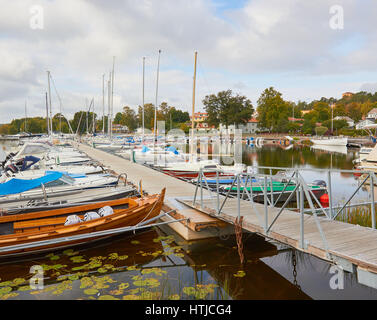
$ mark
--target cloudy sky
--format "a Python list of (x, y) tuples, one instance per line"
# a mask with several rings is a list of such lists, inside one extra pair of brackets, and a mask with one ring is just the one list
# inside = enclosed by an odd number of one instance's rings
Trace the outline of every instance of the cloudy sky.
[[(102, 75), (106, 73), (106, 81), (115, 55), (114, 112), (120, 111), (125, 104), (135, 108), (142, 102), (142, 57), (146, 56), (146, 102), (155, 102), (156, 74), (158, 50), (162, 49), (158, 102), (164, 101), (188, 111), (191, 109), (194, 51), (198, 50), (197, 99), (198, 110), (202, 109), (201, 99), (207, 94), (229, 89), (249, 97), (255, 106), (260, 93), (267, 87), (272, 86), (282, 92), (285, 99), (310, 101), (325, 96), (340, 97), (344, 91), (377, 90), (377, 1), (370, 0), (172, 0), (0, 0), (0, 124), (23, 116), (26, 99), (28, 116), (45, 116), (44, 95), (47, 89), (47, 70), (51, 71), (52, 78), (62, 102), (63, 113), (69, 118), (76, 112), (85, 108), (86, 101), (94, 97), (96, 112), (102, 114)], [(53, 113), (59, 112), (59, 101), (52, 85), (52, 99)], [(343, 28), (340, 19), (340, 6), (344, 15)]]

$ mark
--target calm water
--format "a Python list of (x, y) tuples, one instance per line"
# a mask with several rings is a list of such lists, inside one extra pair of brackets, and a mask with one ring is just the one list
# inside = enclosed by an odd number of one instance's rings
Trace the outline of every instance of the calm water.
[[(244, 245), (245, 265), (240, 265), (236, 242), (233, 237), (187, 242), (166, 227), (162, 229), (152, 229), (144, 233), (130, 237), (124, 236), (88, 248), (82, 247), (31, 257), (27, 260), (10, 262), (4, 261), (0, 264), (0, 299), (198, 299), (377, 299), (377, 290), (358, 284), (356, 275), (346, 274), (343, 290), (331, 290), (330, 285), (330, 264), (312, 256), (293, 251), (251, 234), (244, 234)], [(279, 147), (267, 147), (257, 149), (244, 146), (243, 159), (246, 164), (258, 164), (266, 166), (351, 169), (353, 160), (357, 154), (351, 151), (346, 154), (312, 150), (308, 147), (285, 150)], [(337, 199), (341, 199), (351, 193), (357, 185), (357, 179), (351, 175), (334, 174), (333, 179)], [(30, 269), (32, 265), (41, 265), (44, 270), (44, 289), (33, 290), (29, 287)], [(321, 178), (318, 173), (308, 171), (305, 177), (308, 181)], [(359, 197), (366, 197), (366, 192), (360, 191)]]

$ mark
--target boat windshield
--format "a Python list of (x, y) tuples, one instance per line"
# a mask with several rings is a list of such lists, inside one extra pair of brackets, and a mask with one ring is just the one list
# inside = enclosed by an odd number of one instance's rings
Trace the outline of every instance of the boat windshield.
[(65, 185), (73, 185), (75, 181), (75, 179), (67, 175), (63, 174), (60, 178), (54, 181), (49, 182), (45, 184), (45, 187), (53, 187)]

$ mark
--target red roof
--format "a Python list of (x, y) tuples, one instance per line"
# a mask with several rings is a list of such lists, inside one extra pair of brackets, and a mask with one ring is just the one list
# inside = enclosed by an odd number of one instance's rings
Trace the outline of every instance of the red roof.
[(304, 121), (304, 119), (300, 118), (298, 118), (288, 117), (288, 120), (291, 121)]
[(251, 119), (249, 119), (248, 122), (251, 123), (258, 123), (259, 121), (257, 119), (253, 118)]

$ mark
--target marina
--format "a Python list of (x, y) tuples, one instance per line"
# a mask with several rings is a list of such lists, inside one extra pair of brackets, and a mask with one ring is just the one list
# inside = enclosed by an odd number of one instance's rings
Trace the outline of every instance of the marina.
[[(151, 195), (160, 193), (164, 187), (166, 191), (160, 214), (156, 213), (156, 218), (144, 225), (98, 231), (78, 236), (73, 234), (64, 240), (81, 243), (77, 252), (85, 252), (90, 237), (104, 237), (108, 239), (96, 241), (99, 250), (108, 243), (127, 240), (131, 247), (138, 246), (138, 237), (156, 232), (155, 239), (167, 240), (169, 244), (176, 243), (177, 251), (170, 252), (175, 258), (167, 258), (174, 269), (194, 269), (196, 273), (204, 272), (216, 281), (201, 285), (195, 277), (195, 286), (186, 284), (196, 297), (209, 298), (223, 299), (226, 293), (228, 298), (250, 299), (251, 297), (273, 299), (277, 297), (273, 290), (262, 293), (250, 292), (237, 296), (233, 282), (239, 279), (248, 279), (250, 270), (249, 263), (261, 259), (274, 262), (274, 257), (288, 255), (298, 257), (329, 266), (336, 265), (357, 283), (348, 288), (353, 292), (373, 290), (377, 266), (373, 250), (369, 244), (375, 242), (376, 233), (373, 224), (363, 227), (357, 226), (332, 218), (330, 212), (334, 215), (344, 206), (339, 203), (339, 190), (330, 190), (333, 195), (332, 207), (320, 202), (320, 197), (312, 198), (309, 187), (312, 171), (318, 171), (316, 177), (327, 181), (329, 172), (333, 185), (343, 176), (353, 180), (353, 188), (342, 193), (342, 197), (351, 197), (355, 190), (359, 201), (349, 201), (343, 209), (344, 212), (353, 206), (368, 206), (372, 193), (354, 175), (352, 160), (357, 154), (351, 157), (347, 154), (334, 152), (330, 146), (328, 151), (298, 147), (288, 150), (273, 146), (266, 146), (261, 149), (250, 149), (244, 144), (242, 157), (247, 165), (247, 173), (241, 165), (240, 173), (225, 174), (217, 167), (215, 176), (207, 176), (200, 169), (196, 178), (178, 177), (164, 173), (159, 166), (154, 168), (149, 164), (140, 164), (117, 155), (116, 150), (104, 150), (95, 148), (90, 144), (68, 141), (68, 150), (74, 149), (81, 153), (119, 180), (118, 185), (111, 188), (125, 188), (134, 194)], [(99, 192), (92, 192), (85, 203), (79, 195), (68, 203), (47, 200), (52, 196), (47, 193), (43, 203), (29, 205), (25, 199), (25, 204), (18, 207), (8, 203), (2, 219), (11, 221), (27, 208), (29, 213), (22, 213), (20, 217), (24, 216), (25, 222), (21, 220), (14, 225), (15, 230), (25, 230), (26, 225), (41, 228), (34, 223), (26, 220), (28, 214), (39, 215), (42, 211), (47, 218), (49, 209), (68, 215), (74, 212), (74, 206), (76, 202), (89, 212), (98, 201), (119, 202), (125, 194), (116, 200), (106, 200), (106, 196), (90, 199)], [(255, 160), (268, 164), (268, 156), (277, 151), (286, 155), (287, 164), (296, 163), (298, 154), (325, 157), (333, 169), (296, 169), (296, 175), (291, 176), (292, 167), (268, 167), (257, 164)], [(225, 284), (224, 271), (218, 270), (199, 252), (212, 245), (221, 250), (233, 250), (234, 258), (225, 263), (233, 266), (230, 287)], [(284, 277), (280, 274), (272, 275), (270, 267), (261, 263), (257, 265), (268, 267), (264, 271), (257, 269), (252, 272), (261, 272), (259, 277), (282, 281), (281, 299), (307, 299), (311, 297), (309, 291), (305, 294), (295, 285), (296, 281), (289, 276)], [(70, 246), (63, 243), (63, 249), (50, 251), (61, 243), (58, 238), (45, 243), (53, 248), (32, 258), (54, 257), (58, 260), (63, 259)], [(33, 246), (17, 243), (0, 250), (31, 250)], [(128, 298), (141, 299), (146, 298), (146, 294), (136, 286)], [(157, 289), (153, 290), (147, 285), (147, 294), (164, 299), (169, 297)], [(28, 257), (8, 256), (3, 263), (8, 264), (14, 259), (28, 262)], [(242, 255), (237, 229), (242, 216)], [(279, 192), (268, 187), (272, 179), (281, 185)], [(262, 191), (262, 201), (249, 196), (257, 189)], [(171, 285), (170, 270), (164, 262), (161, 270), (165, 270), (170, 275), (163, 280)], [(345, 160), (349, 169), (340, 170), (334, 168)], [(236, 149), (228, 147), (224, 152), (224, 160)], [(114, 273), (104, 267), (102, 262), (97, 264), (100, 271)], [(155, 251), (157, 260), (164, 255), (164, 249)], [(185, 290), (175, 294), (182, 298), (189, 298)], [(47, 227), (47, 233), (53, 230), (41, 219), (39, 224)], [(84, 259), (90, 271), (86, 258), (77, 258), (85, 267)], [(283, 202), (278, 198), (283, 196), (284, 186), (287, 190)], [(58, 280), (51, 287), (63, 287)], [(66, 219), (62, 217), (53, 222), (63, 223)], [(220, 190), (220, 181), (224, 186), (228, 185), (228, 189)], [(135, 235), (130, 237), (129, 233), (140, 229)], [(295, 180), (298, 172), (303, 180)], [(63, 199), (68, 196), (63, 192), (59, 198)], [(148, 273), (136, 266), (136, 271)], [(68, 294), (69, 288), (66, 293), (71, 297), (80, 292)], [(305, 268), (304, 277), (310, 279)], [(42, 245), (36, 240), (34, 247)], [(183, 262), (170, 262), (178, 258)], [(307, 199), (301, 200), (309, 195), (311, 205)], [(224, 242), (232, 246), (228, 249)], [(148, 252), (146, 248), (138, 252)], [(285, 164), (280, 157), (279, 163)], [(327, 192), (329, 184), (325, 183)], [(128, 264), (123, 272), (127, 272)], [(164, 275), (163, 271), (155, 271)], [(79, 276), (77, 281), (83, 281)]]
[[(1, 46), (0, 93), (0, 301), (20, 301), (71, 300), (114, 300), (122, 310), (133, 310), (139, 318), (225, 317), (237, 319), (252, 311), (251, 300), (273, 300), (377, 300), (377, 88), (373, 45), (375, 38), (377, 4), (373, 2), (356, 8), (351, 1), (308, 3), (254, 0), (142, 1), (42, 1), (37, 4), (22, 1), (3, 5)], [(281, 314), (289, 308), (269, 308)], [(133, 303), (128, 300), (150, 300)]]

